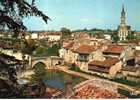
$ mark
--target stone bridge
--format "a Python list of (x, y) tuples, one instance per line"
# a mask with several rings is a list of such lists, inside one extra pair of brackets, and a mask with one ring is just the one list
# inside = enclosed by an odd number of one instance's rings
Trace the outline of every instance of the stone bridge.
[(51, 69), (50, 68), (60, 64), (62, 64), (63, 60), (59, 57), (55, 56), (50, 56), (52, 57), (33, 57), (32, 60), (32, 67), (33, 69), (35, 65), (40, 62), (44, 64), (45, 64), (47, 69)]

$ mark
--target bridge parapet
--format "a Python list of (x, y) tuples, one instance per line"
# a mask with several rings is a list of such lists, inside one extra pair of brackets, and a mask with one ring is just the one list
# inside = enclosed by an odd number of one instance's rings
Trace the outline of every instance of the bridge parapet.
[(56, 56), (51, 56), (53, 57), (32, 57), (32, 68), (38, 63), (40, 62), (45, 64), (48, 70), (49, 68), (50, 70), (51, 66), (55, 66), (58, 65), (62, 63), (62, 59), (61, 58)]

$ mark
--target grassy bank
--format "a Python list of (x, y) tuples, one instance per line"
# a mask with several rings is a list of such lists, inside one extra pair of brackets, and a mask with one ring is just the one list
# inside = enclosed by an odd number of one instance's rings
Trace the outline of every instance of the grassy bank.
[(103, 78), (101, 79), (106, 79), (111, 81), (123, 84), (135, 87), (140, 87), (140, 83), (139, 83), (132, 81), (121, 78), (110, 79), (106, 77), (100, 75), (88, 73), (81, 70), (77, 67), (70, 67), (70, 69), (68, 70), (70, 70), (83, 73), (90, 75), (92, 75), (96, 77)]

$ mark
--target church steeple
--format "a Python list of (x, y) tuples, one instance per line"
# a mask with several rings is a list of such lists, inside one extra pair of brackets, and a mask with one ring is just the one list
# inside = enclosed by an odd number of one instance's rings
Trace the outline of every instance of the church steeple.
[(125, 16), (124, 4), (122, 6), (122, 11), (121, 14), (122, 12), (122, 16)]
[(122, 7), (121, 16), (120, 20), (121, 18), (121, 22), (118, 28), (118, 35), (120, 39), (120, 41), (123, 41), (127, 39), (128, 34), (131, 34), (131, 26), (127, 26), (125, 22), (126, 18), (126, 17), (125, 13), (126, 15), (124, 5), (123, 3)]
[(125, 24), (125, 15), (124, 4), (122, 6), (121, 19), (121, 25), (124, 26)]

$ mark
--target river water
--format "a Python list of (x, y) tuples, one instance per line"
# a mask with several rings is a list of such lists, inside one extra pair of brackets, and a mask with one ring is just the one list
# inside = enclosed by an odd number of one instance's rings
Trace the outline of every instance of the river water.
[(86, 80), (87, 79), (81, 78), (81, 77), (68, 74), (62, 71), (54, 70), (47, 70), (46, 73), (44, 80), (44, 81), (46, 85), (57, 89), (61, 89), (61, 90), (65, 88), (65, 83), (68, 82), (72, 82), (72, 85), (73, 87), (77, 84)]
[[(68, 74), (62, 71), (54, 70), (47, 70), (46, 73), (45, 77), (44, 82), (46, 85), (57, 89), (62, 90), (65, 88), (65, 83), (68, 82), (72, 82), (72, 85), (73, 87), (79, 83), (84, 81), (87, 80), (81, 77)], [(121, 90), (123, 91), (117, 91), (121, 94), (124, 95), (129, 98), (140, 98), (139, 96), (134, 96), (133, 94), (133, 96), (127, 91)]]

